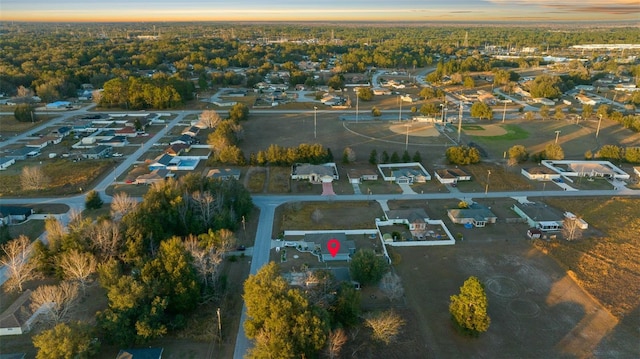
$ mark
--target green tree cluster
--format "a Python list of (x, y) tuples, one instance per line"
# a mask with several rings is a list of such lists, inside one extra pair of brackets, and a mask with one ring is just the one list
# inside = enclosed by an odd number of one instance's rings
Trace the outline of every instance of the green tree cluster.
[(257, 165), (265, 165), (267, 164), (279, 166), (289, 166), (298, 163), (304, 163), (319, 164), (333, 161), (333, 156), (328, 148), (326, 149), (320, 144), (309, 144), (303, 143), (295, 147), (283, 147), (276, 144), (271, 144), (266, 151), (259, 151), (254, 157), (253, 153), (250, 158), (250, 163)]
[(475, 147), (461, 146), (454, 146), (449, 148), (445, 151), (445, 155), (449, 163), (459, 165), (465, 165), (472, 164), (480, 162), (480, 155), (479, 151)]
[(194, 88), (193, 83), (173, 78), (168, 79), (162, 78), (142, 78), (130, 77), (127, 79), (115, 78), (106, 82), (98, 105), (108, 107), (118, 107), (130, 109), (144, 109), (148, 108), (161, 109), (174, 108), (183, 104), (183, 101), (191, 99)]
[(14, 116), (17, 121), (22, 122), (33, 122), (38, 121), (35, 112), (35, 107), (29, 104), (20, 104), (16, 106), (14, 112)]
[(373, 250), (365, 250), (360, 250), (355, 253), (350, 263), (350, 269), (352, 277), (363, 285), (374, 285), (378, 283), (384, 274), (388, 271), (389, 265), (385, 257), (377, 256)]
[(472, 117), (477, 117), (481, 120), (485, 118), (489, 120), (493, 120), (493, 112), (490, 106), (483, 102), (476, 102), (471, 106), (470, 113)]
[(532, 97), (537, 98), (547, 98), (551, 99), (555, 98), (559, 98), (563, 91), (564, 86), (562, 80), (559, 76), (550, 75), (542, 74), (544, 75), (537, 76), (530, 85), (530, 92)]
[(243, 296), (247, 310), (247, 319), (244, 324), (244, 329), (247, 337), (254, 340), (254, 346), (248, 353), (247, 358), (316, 358), (326, 342), (329, 330), (329, 324), (327, 312), (310, 304), (301, 290), (289, 288), (288, 283), (281, 277), (277, 266), (273, 261), (245, 280)]

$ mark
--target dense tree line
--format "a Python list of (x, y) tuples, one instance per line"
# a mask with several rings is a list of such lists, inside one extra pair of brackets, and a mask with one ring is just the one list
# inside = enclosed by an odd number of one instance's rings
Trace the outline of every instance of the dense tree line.
[(256, 165), (265, 165), (267, 164), (279, 166), (288, 166), (297, 163), (303, 163), (320, 164), (333, 161), (334, 159), (330, 149), (324, 147), (320, 144), (309, 144), (303, 143), (295, 147), (283, 147), (276, 144), (270, 145), (268, 149), (250, 155), (250, 163)]
[[(338, 59), (336, 64), (338, 72), (366, 72), (370, 67), (389, 68), (411, 68), (428, 66), (437, 63), (439, 56), (458, 56), (454, 61), (442, 62), (436, 74), (440, 76), (458, 72), (486, 70), (507, 67), (527, 67), (535, 64), (526, 59), (514, 61), (496, 60), (487, 61), (477, 52), (468, 57), (469, 51), (482, 48), (486, 44), (507, 47), (514, 44), (555, 50), (582, 43), (634, 43), (638, 31), (633, 28), (582, 29), (578, 27), (559, 31), (546, 31), (536, 27), (490, 27), (480, 26), (469, 28), (450, 26), (429, 27), (421, 26), (347, 26), (275, 24), (271, 25), (233, 24), (154, 24), (159, 34), (155, 42), (136, 37), (152, 33), (151, 24), (74, 24), (63, 27), (55, 24), (16, 23), (5, 26), (3, 30), (3, 50), (0, 54), (0, 91), (14, 95), (20, 86), (30, 89), (46, 101), (75, 96), (82, 84), (91, 84), (97, 89), (113, 78), (143, 77), (145, 70), (182, 80), (196, 79), (203, 89), (209, 83), (229, 85), (238, 83), (243, 79), (227, 71), (231, 67), (253, 68), (245, 80), (249, 86), (271, 71), (280, 68), (288, 68), (294, 83), (314, 82), (312, 78), (299, 69), (283, 65), (308, 60), (320, 63), (317, 69), (327, 69), (332, 56)], [(618, 70), (614, 60), (598, 64), (599, 68)], [(267, 42), (284, 34), (294, 42)], [(468, 41), (466, 48), (460, 41), (466, 37)], [(177, 89), (183, 100), (187, 100), (184, 93)], [(207, 70), (217, 70), (211, 76)]]
[(99, 100), (99, 105), (109, 107), (120, 107), (130, 109), (141, 109), (152, 108), (159, 109), (174, 108), (193, 98), (194, 85), (190, 82), (172, 78), (163, 78), (161, 77), (149, 79), (143, 78), (130, 77), (126, 80), (119, 78), (111, 79), (104, 84), (104, 90)]

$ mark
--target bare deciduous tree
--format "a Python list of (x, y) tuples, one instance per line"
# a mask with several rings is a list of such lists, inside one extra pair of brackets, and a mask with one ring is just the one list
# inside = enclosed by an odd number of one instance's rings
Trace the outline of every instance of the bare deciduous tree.
[(40, 167), (36, 166), (25, 166), (22, 170), (20, 178), (22, 189), (27, 191), (32, 190), (40, 190), (45, 188), (49, 181)]
[(373, 330), (372, 337), (375, 340), (383, 342), (387, 345), (395, 341), (405, 323), (405, 320), (392, 310), (388, 310), (378, 314), (370, 315), (365, 318), (365, 325), (369, 327)]
[(312, 212), (311, 217), (311, 218), (314, 223), (318, 223), (322, 220), (323, 216), (322, 211), (318, 208), (317, 208)]
[(65, 234), (65, 226), (61, 223), (59, 219), (53, 216), (49, 216), (45, 221), (45, 230), (47, 234), (47, 242), (50, 248), (53, 249), (57, 248), (58, 244)]
[(14, 290), (16, 289), (21, 292), (23, 291), (23, 284), (32, 277), (35, 266), (34, 261), (29, 261), (30, 251), (31, 253), (30, 244), (31, 242), (29, 238), (21, 234), (19, 237), (8, 242), (1, 247), (5, 255), (0, 259), (0, 263), (6, 268), (8, 279), (6, 283), (9, 290)]
[(326, 349), (326, 354), (327, 358), (332, 359), (339, 358), (342, 348), (347, 341), (347, 336), (343, 328), (339, 328), (329, 332), (328, 345)]
[(123, 237), (118, 224), (112, 221), (106, 220), (102, 220), (92, 225), (88, 236), (91, 238), (91, 244), (102, 259), (109, 259), (114, 257), (120, 253), (120, 249)]
[(92, 101), (97, 104), (99, 104), (102, 99), (103, 95), (103, 91), (98, 90), (94, 90), (93, 92), (92, 90)]
[(111, 210), (112, 216), (115, 221), (119, 221), (122, 217), (134, 209), (137, 204), (137, 201), (124, 192), (119, 192), (113, 196), (111, 204)]
[(219, 267), (223, 260), (222, 251), (216, 251), (214, 247), (210, 245), (207, 249), (203, 247), (195, 236), (190, 236), (184, 241), (185, 248), (191, 255), (193, 258), (193, 265), (196, 271), (201, 278), (205, 286), (215, 283), (217, 276), (219, 273)]
[(21, 85), (17, 89), (17, 97), (29, 97), (33, 96), (33, 92), (32, 90)]
[(32, 292), (31, 299), (31, 308), (35, 311), (42, 307), (43, 312), (46, 316), (46, 319), (56, 324), (64, 320), (75, 306), (78, 295), (78, 284), (64, 281), (58, 285), (42, 285)]
[(202, 123), (210, 128), (215, 128), (221, 120), (221, 118), (219, 114), (214, 110), (204, 110), (200, 115), (200, 119)]
[(581, 222), (579, 217), (574, 217), (572, 218), (565, 218), (563, 222), (562, 235), (567, 241), (571, 241), (579, 239), (583, 237), (583, 231), (580, 226), (580, 222)]
[(74, 249), (62, 254), (59, 261), (59, 264), (66, 278), (77, 281), (84, 292), (92, 274), (96, 271), (97, 266), (97, 262), (93, 254), (89, 253), (81, 252), (75, 249)]
[(401, 279), (397, 274), (391, 272), (387, 272), (382, 278), (380, 282), (380, 288), (384, 295), (388, 297), (390, 301), (392, 301), (401, 298), (404, 294), (404, 290)]
[(200, 215), (202, 221), (206, 226), (210, 226), (214, 217), (216, 213), (216, 201), (210, 192), (204, 192), (196, 191), (191, 196), (197, 213)]

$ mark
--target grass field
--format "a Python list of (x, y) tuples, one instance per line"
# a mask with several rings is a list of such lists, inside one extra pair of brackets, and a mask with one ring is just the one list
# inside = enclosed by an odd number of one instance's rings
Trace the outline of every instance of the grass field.
[(463, 130), (483, 131), (486, 129), (484, 127), (479, 125), (474, 125), (466, 124), (461, 126)]
[[(34, 161), (21, 161), (12, 166), (1, 174), (0, 189), (0, 196), (24, 196), (29, 197), (54, 196), (76, 194), (85, 190), (108, 169), (113, 167), (114, 162), (109, 160), (85, 160), (74, 163), (65, 159), (57, 159), (55, 160), (42, 161), (40, 165)], [(39, 191), (23, 191), (21, 187), (20, 178), (20, 172), (24, 166), (41, 166), (44, 174), (49, 180), (48, 184), (46, 189)]]
[(519, 126), (514, 124), (508, 124), (500, 126), (508, 132), (506, 134), (497, 136), (482, 136), (483, 141), (514, 141), (521, 140), (525, 139), (529, 137), (529, 133), (525, 130)]
[(22, 133), (30, 129), (41, 125), (56, 117), (52, 115), (37, 115), (37, 121), (32, 123), (33, 122), (21, 122), (16, 120), (14, 116), (0, 115), (0, 133), (3, 137), (7, 137)]
[(562, 241), (537, 241), (536, 246), (553, 257), (565, 268), (573, 273), (577, 281), (587, 290), (597, 298), (615, 315), (621, 319), (639, 310), (640, 300), (640, 244), (640, 199), (620, 198), (601, 198), (555, 199), (551, 198), (546, 200), (547, 203), (560, 209), (569, 211), (583, 218), (590, 226), (602, 231), (602, 236), (584, 238), (570, 242)]

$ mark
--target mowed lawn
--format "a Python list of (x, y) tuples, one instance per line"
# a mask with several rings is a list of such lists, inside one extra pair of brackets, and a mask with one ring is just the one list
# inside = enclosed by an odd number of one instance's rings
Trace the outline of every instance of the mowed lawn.
[[(598, 120), (582, 121), (577, 124), (573, 121), (567, 120), (529, 120), (507, 120), (505, 125), (501, 125), (508, 133), (498, 136), (488, 136), (477, 129), (476, 126), (483, 126), (482, 122), (476, 125), (466, 125), (471, 132), (465, 132), (465, 139), (479, 144), (487, 151), (492, 158), (502, 158), (504, 153), (510, 147), (517, 144), (524, 145), (531, 155), (543, 151), (546, 145), (555, 142), (556, 135), (555, 131), (560, 131), (558, 135), (558, 142), (563, 148), (567, 159), (583, 159), (586, 151), (590, 150), (594, 151), (606, 144), (630, 146), (640, 146), (640, 135), (624, 128), (613, 121), (602, 121), (601, 128), (597, 139), (595, 135)], [(491, 126), (498, 125), (495, 120)]]

